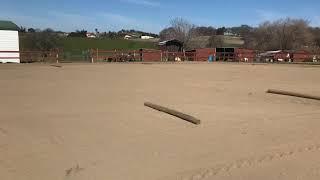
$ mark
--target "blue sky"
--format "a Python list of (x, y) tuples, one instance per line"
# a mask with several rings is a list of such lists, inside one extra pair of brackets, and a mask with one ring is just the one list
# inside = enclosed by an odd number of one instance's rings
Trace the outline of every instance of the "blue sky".
[(245, 24), (255, 26), (264, 21), (287, 17), (302, 18), (309, 20), (312, 26), (320, 26), (320, 0), (263, 0), (231, 0), (227, 1), (219, 0), (200, 0), (196, 1), (176, 0), (76, 0), (1, 0), (0, 13), (0, 19), (5, 20), (11, 20), (20, 26), (40, 28), (52, 28), (56, 30), (71, 31), (78, 29), (85, 29), (93, 32), (96, 27), (100, 31), (104, 31), (124, 29), (137, 29), (156, 33), (168, 26), (170, 19), (177, 17), (182, 17), (197, 25), (214, 26), (214, 27), (225, 26), (235, 26)]

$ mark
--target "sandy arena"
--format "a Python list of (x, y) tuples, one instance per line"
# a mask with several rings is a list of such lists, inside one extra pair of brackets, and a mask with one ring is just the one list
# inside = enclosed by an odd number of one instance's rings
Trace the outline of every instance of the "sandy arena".
[[(311, 94), (320, 95), (320, 67), (301, 65), (271, 65), (227, 64), (63, 64), (62, 69), (43, 64), (26, 64), (22, 65), (6, 64), (0, 65), (0, 180), (240, 180), (285, 180), (300, 179), (316, 180), (320, 179), (320, 101), (278, 95), (266, 94), (267, 89), (279, 89)], [(143, 106), (145, 100), (178, 110), (201, 119), (202, 123), (198, 126)]]

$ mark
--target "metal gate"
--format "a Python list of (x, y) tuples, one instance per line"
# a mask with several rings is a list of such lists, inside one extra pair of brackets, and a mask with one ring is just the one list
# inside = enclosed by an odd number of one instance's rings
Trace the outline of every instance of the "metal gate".
[(68, 51), (64, 51), (60, 52), (59, 57), (60, 55), (59, 60), (61, 62), (91, 62), (91, 54), (90, 50), (66, 50)]

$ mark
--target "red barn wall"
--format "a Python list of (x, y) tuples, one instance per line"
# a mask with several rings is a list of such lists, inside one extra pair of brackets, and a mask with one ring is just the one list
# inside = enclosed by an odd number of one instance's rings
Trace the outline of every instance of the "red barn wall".
[(159, 50), (143, 50), (142, 53), (142, 60), (148, 62), (154, 62), (161, 61), (161, 53), (163, 53)]
[(209, 56), (215, 56), (216, 54), (216, 49), (214, 48), (204, 48), (202, 49), (196, 49), (196, 59), (194, 60), (199, 61), (208, 61)]
[(309, 52), (305, 51), (295, 51), (293, 54), (294, 63), (295, 62), (301, 62), (312, 61), (312, 56)]
[(237, 60), (241, 62), (245, 62), (245, 58), (249, 59), (248, 60), (248, 62), (253, 62), (256, 56), (256, 54), (254, 50), (248, 49), (237, 48), (236, 50), (235, 48), (235, 55)]

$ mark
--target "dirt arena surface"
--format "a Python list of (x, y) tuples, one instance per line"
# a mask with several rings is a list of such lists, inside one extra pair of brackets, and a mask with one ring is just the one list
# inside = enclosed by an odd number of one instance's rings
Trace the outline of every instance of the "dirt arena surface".
[[(43, 64), (2, 64), (0, 70), (0, 180), (168, 180), (258, 180), (286, 180), (299, 179), (320, 180), (320, 101), (268, 94), (264, 93), (268, 89), (279, 89), (311, 94), (320, 95), (320, 67), (299, 65), (261, 65), (239, 64), (63, 64), (62, 69)], [(187, 113), (202, 120), (201, 125), (197, 126), (168, 115), (143, 106), (145, 100)]]

